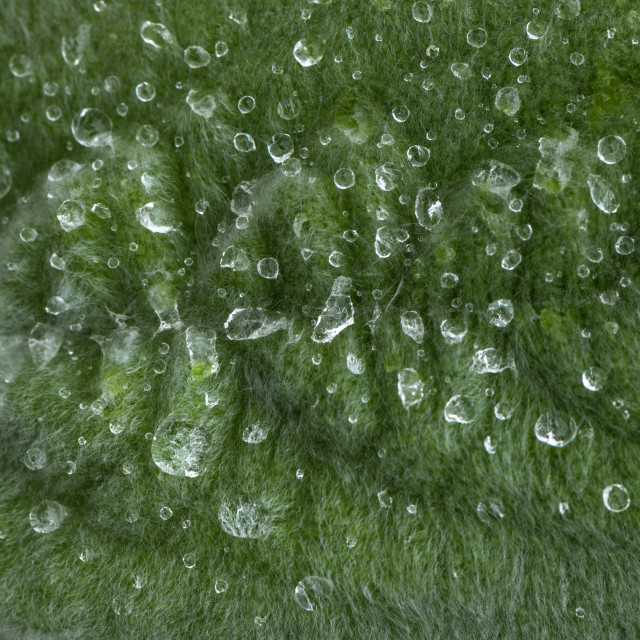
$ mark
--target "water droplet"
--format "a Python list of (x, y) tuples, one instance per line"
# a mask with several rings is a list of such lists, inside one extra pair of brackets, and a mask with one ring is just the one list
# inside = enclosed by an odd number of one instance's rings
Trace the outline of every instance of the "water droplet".
[(331, 292), (325, 303), (323, 309), (316, 322), (312, 336), (312, 341), (319, 343), (326, 343), (330, 342), (342, 331), (347, 327), (354, 324), (354, 308), (349, 293), (351, 286), (351, 279), (346, 277), (340, 276), (334, 280)]
[(39, 470), (45, 467), (47, 460), (46, 454), (40, 447), (30, 447), (26, 452), (23, 459), (25, 466), (31, 470)]
[(26, 227), (22, 228), (19, 235), (21, 240), (26, 243), (31, 243), (35, 241), (39, 233), (34, 229), (30, 227)]
[[(378, 502), (382, 508), (390, 508), (393, 502), (393, 498), (388, 494), (387, 490), (383, 490), (377, 493)], [(384, 456), (379, 456), (382, 457)]]
[(582, 372), (582, 383), (585, 388), (590, 391), (599, 391), (603, 385), (605, 376), (604, 371), (596, 367), (591, 367)]
[(578, 429), (575, 420), (564, 412), (547, 412), (541, 415), (536, 422), (534, 427), (536, 438), (541, 442), (556, 447), (563, 447), (575, 438)]
[(375, 169), (375, 176), (377, 187), (383, 191), (390, 191), (396, 188), (399, 174), (397, 166), (391, 162), (387, 162)]
[(226, 332), (227, 338), (231, 340), (242, 340), (257, 339), (265, 337), (275, 332), (287, 329), (288, 324), (284, 315), (279, 312), (270, 312), (258, 307), (254, 308), (237, 308), (232, 311), (224, 324)]
[(215, 581), (214, 588), (216, 592), (217, 593), (221, 593), (225, 592), (228, 588), (228, 582), (222, 579), (219, 579)]
[(298, 116), (301, 109), (301, 103), (295, 91), (287, 98), (279, 101), (277, 107), (277, 113), (282, 119), (289, 120), (293, 120)]
[(79, 65), (89, 42), (90, 29), (90, 25), (84, 24), (79, 27), (76, 36), (63, 36), (61, 42), (61, 53), (65, 63), (72, 67)]
[(581, 7), (580, 0), (560, 0), (559, 4), (556, 9), (556, 14), (560, 19), (565, 20), (570, 20), (576, 17), (580, 14)]
[(0, 199), (4, 198), (8, 194), (11, 189), (12, 183), (12, 176), (11, 172), (8, 168), (3, 165), (0, 165)]
[(502, 268), (506, 270), (512, 271), (521, 263), (522, 259), (521, 253), (514, 249), (513, 249), (506, 252), (502, 259), (501, 264)]
[(602, 492), (602, 496), (605, 507), (611, 512), (618, 513), (626, 510), (630, 504), (630, 498), (627, 490), (622, 484), (613, 484), (606, 487)]
[(156, 94), (156, 91), (154, 85), (148, 82), (140, 82), (136, 87), (135, 91), (138, 99), (143, 102), (149, 102), (153, 100)]
[(522, 65), (527, 61), (528, 55), (527, 51), (520, 47), (518, 47), (511, 50), (509, 54), (509, 59), (512, 64), (517, 67)]
[(356, 375), (360, 375), (364, 373), (365, 369), (364, 359), (358, 358), (355, 354), (349, 353), (346, 358), (346, 362), (348, 370), (352, 373)]
[(74, 200), (65, 200), (58, 209), (57, 215), (60, 225), (65, 232), (69, 232), (79, 227), (85, 223), (85, 208), (83, 204)]
[(420, 188), (416, 197), (414, 210), (416, 219), (421, 226), (428, 230), (432, 230), (441, 222), (443, 215), (443, 209), (442, 204), (433, 191), (428, 187)]
[(527, 35), (529, 39), (536, 40), (543, 38), (546, 34), (548, 26), (541, 21), (536, 19), (533, 19), (527, 23), (526, 28)]
[(105, 146), (110, 146), (112, 143), (112, 121), (102, 110), (93, 108), (84, 108), (73, 119), (71, 125), (71, 129), (73, 136), (79, 144), (86, 147), (93, 148)]
[(424, 384), (420, 378), (416, 370), (411, 368), (406, 368), (398, 372), (398, 379), (397, 383), (398, 393), (404, 408), (406, 409), (421, 402), (424, 396)]
[(591, 174), (587, 181), (590, 191), (591, 198), (594, 204), (603, 212), (607, 214), (615, 213), (619, 207), (619, 201), (616, 195), (611, 188), (609, 184), (605, 179), (598, 175)]
[(141, 38), (148, 44), (155, 48), (160, 49), (166, 44), (173, 45), (175, 41), (170, 31), (161, 23), (154, 23), (146, 20), (141, 26), (140, 31)]
[(60, 296), (54, 296), (49, 299), (45, 307), (45, 311), (50, 314), (56, 316), (71, 308), (69, 304)]
[(598, 142), (597, 151), (598, 158), (603, 162), (607, 164), (614, 164), (623, 159), (626, 153), (626, 143), (622, 137), (615, 135), (602, 137)]
[(192, 69), (204, 67), (210, 63), (211, 59), (210, 55), (203, 47), (196, 45), (190, 45), (184, 51), (184, 58), (187, 65)]
[(62, 115), (62, 109), (57, 105), (51, 105), (46, 108), (45, 113), (46, 116), (49, 121), (54, 122), (60, 119)]
[(469, 65), (465, 63), (456, 62), (451, 64), (450, 69), (452, 73), (455, 77), (459, 79), (466, 80), (470, 78), (472, 74)]
[(28, 344), (32, 358), (34, 363), (39, 369), (43, 369), (56, 355), (62, 343), (63, 337), (63, 333), (60, 328), (39, 323), (37, 323), (31, 331)]
[(170, 475), (193, 477), (199, 476), (206, 470), (204, 458), (207, 450), (207, 440), (204, 428), (184, 417), (170, 417), (163, 421), (156, 431), (151, 446), (151, 454), (154, 462), (160, 470)]
[(279, 272), (279, 267), (278, 262), (275, 258), (271, 257), (267, 257), (260, 260), (257, 265), (257, 270), (260, 276), (266, 279), (277, 279)]
[(615, 244), (615, 249), (618, 254), (623, 255), (627, 255), (631, 254), (634, 250), (635, 246), (634, 239), (628, 236), (620, 236), (617, 240)]
[(349, 168), (339, 168), (334, 174), (334, 182), (337, 188), (342, 189), (340, 190), (348, 189), (354, 186), (355, 182), (355, 175), (353, 171)]
[(469, 45), (475, 48), (482, 48), (486, 44), (488, 36), (486, 30), (482, 28), (476, 28), (468, 31), (466, 38)]
[(322, 60), (323, 56), (322, 43), (318, 41), (312, 41), (304, 39), (300, 39), (294, 46), (293, 53), (295, 60), (304, 68), (316, 65)]
[(503, 87), (497, 92), (494, 104), (497, 109), (509, 117), (510, 117), (516, 114), (520, 108), (521, 104), (518, 89), (514, 87)]
[(254, 140), (250, 134), (246, 133), (237, 133), (234, 137), (233, 142), (235, 149), (240, 152), (245, 153), (255, 151), (256, 147)]
[(459, 343), (464, 339), (468, 331), (466, 323), (463, 321), (456, 321), (445, 319), (440, 325), (441, 334), (447, 344), (451, 345)]
[[(77, 163), (69, 160), (63, 159), (53, 164), (48, 173), (48, 180), (51, 182), (61, 182), (73, 177), (82, 169), (83, 165)], [(2, 192), (2, 188), (0, 183), (0, 195)]]
[(161, 519), (166, 520), (170, 519), (173, 515), (173, 511), (167, 506), (163, 506), (160, 510), (159, 514)]
[(288, 159), (292, 156), (294, 149), (293, 142), (290, 135), (283, 133), (278, 133), (273, 136), (268, 144), (268, 152), (274, 162), (281, 163)]
[(220, 507), (218, 513), (218, 517), (223, 531), (229, 535), (239, 538), (249, 538), (258, 539), (266, 537), (272, 528), (271, 521), (266, 508), (264, 504), (257, 502), (252, 503), (240, 501), (236, 503), (223, 502)]
[(182, 559), (184, 564), (187, 569), (191, 569), (195, 567), (196, 565), (196, 558), (195, 554), (191, 553), (188, 553), (184, 555)]
[(255, 99), (251, 96), (242, 96), (238, 101), (238, 109), (242, 114), (246, 114), (251, 112), (255, 107)]
[(214, 49), (216, 57), (220, 58), (221, 57), (225, 56), (228, 52), (228, 48), (227, 44), (223, 41), (219, 41), (215, 43)]
[(9, 61), (9, 69), (12, 75), (17, 78), (22, 78), (32, 74), (32, 63), (30, 58), (24, 54), (13, 54)]
[(570, 62), (576, 66), (579, 66), (583, 64), (585, 59), (584, 55), (578, 52), (574, 52), (570, 54)]
[(415, 21), (422, 23), (428, 23), (431, 19), (433, 14), (432, 9), (430, 5), (423, 1), (419, 1), (414, 3), (412, 7), (412, 15)]
[(294, 596), (295, 602), (302, 608), (307, 611), (315, 611), (324, 606), (329, 599), (333, 590), (333, 585), (332, 581), (326, 578), (318, 576), (307, 576), (300, 581), (295, 587)]
[(431, 154), (430, 149), (421, 145), (413, 145), (407, 149), (406, 155), (408, 160), (413, 167), (421, 167), (425, 165), (429, 159)]
[(508, 420), (513, 414), (514, 409), (510, 403), (506, 401), (498, 402), (494, 407), (494, 414), (497, 419), (503, 421)]
[(501, 521), (505, 515), (503, 502), (495, 498), (488, 501), (489, 503), (481, 502), (477, 505), (476, 512), (479, 519), (485, 524), (490, 525), (497, 521)]
[(459, 394), (451, 397), (447, 402), (444, 409), (444, 417), (447, 422), (452, 422), (464, 424), (473, 422), (476, 416), (475, 408), (472, 400), (468, 395)]
[(136, 140), (141, 146), (149, 148), (154, 146), (158, 142), (159, 138), (159, 134), (156, 128), (149, 124), (145, 124), (138, 128), (136, 132)]
[(405, 122), (410, 116), (410, 112), (408, 108), (404, 105), (402, 105), (393, 107), (392, 112), (392, 116), (395, 121), (399, 123)]
[(57, 501), (46, 500), (41, 503), (33, 507), (29, 515), (29, 521), (31, 526), (35, 532), (45, 534), (50, 533), (58, 529), (61, 525), (68, 513), (67, 509)]

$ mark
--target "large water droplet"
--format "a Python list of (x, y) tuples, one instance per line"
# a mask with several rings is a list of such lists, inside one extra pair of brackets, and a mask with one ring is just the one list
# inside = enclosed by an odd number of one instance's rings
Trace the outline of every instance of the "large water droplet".
[(57, 354), (64, 336), (63, 329), (38, 322), (29, 335), (29, 350), (34, 363), (38, 369), (43, 369)]
[(492, 373), (493, 374), (499, 373), (509, 368), (514, 369), (515, 364), (512, 358), (505, 358), (496, 348), (487, 348), (476, 351), (473, 357), (472, 364), (472, 369), (475, 373), (482, 374)]
[(459, 394), (451, 397), (446, 404), (444, 410), (444, 417), (447, 422), (453, 422), (463, 424), (472, 423), (476, 416), (476, 411), (472, 400), (468, 395)]
[(187, 348), (189, 355), (191, 366), (192, 378), (195, 380), (201, 380), (219, 371), (218, 355), (216, 349), (216, 335), (215, 331), (206, 332), (191, 326), (186, 329), (185, 335)]
[(330, 342), (343, 330), (354, 323), (354, 308), (349, 293), (351, 286), (351, 279), (343, 276), (334, 279), (330, 296), (326, 300), (324, 307), (316, 322), (312, 336), (313, 341), (319, 343), (326, 343)]
[(598, 142), (597, 153), (599, 159), (606, 164), (614, 164), (622, 160), (626, 153), (626, 143), (622, 137), (615, 135), (602, 137)]
[[(67, 159), (62, 159), (53, 164), (48, 173), (48, 180), (51, 182), (61, 182), (73, 177), (82, 169), (83, 165)], [(0, 192), (1, 194), (1, 187)]]
[(63, 505), (56, 501), (46, 500), (45, 501), (33, 507), (29, 515), (29, 521), (31, 526), (35, 532), (45, 534), (50, 533), (58, 529), (61, 525), (63, 521), (68, 514), (68, 510)]
[(295, 45), (293, 51), (294, 59), (303, 67), (309, 67), (317, 64), (323, 59), (322, 43), (318, 41), (314, 40), (300, 39)]
[(418, 1), (413, 4), (412, 9), (412, 15), (415, 21), (422, 23), (427, 23), (431, 20), (433, 12), (431, 6), (427, 3), (423, 1)]
[(482, 48), (486, 44), (488, 36), (486, 30), (482, 28), (476, 28), (468, 31), (466, 38), (469, 45), (475, 48)]
[(223, 268), (228, 268), (234, 271), (243, 271), (248, 269), (251, 264), (249, 259), (245, 251), (232, 245), (230, 246), (224, 251), (220, 261), (220, 266)]
[(495, 194), (507, 200), (510, 192), (520, 181), (520, 174), (510, 166), (495, 160), (489, 160), (482, 165), (472, 178), (472, 184), (477, 187)]
[(64, 60), (70, 67), (78, 66), (81, 61), (88, 44), (89, 45), (90, 25), (84, 24), (79, 27), (76, 36), (63, 36), (61, 43), (61, 52)]
[(416, 370), (411, 368), (407, 368), (398, 372), (398, 380), (397, 382), (398, 394), (405, 409), (417, 404), (424, 398), (424, 384)]
[(387, 162), (375, 169), (375, 176), (377, 187), (383, 191), (390, 191), (396, 188), (399, 174), (397, 166), (391, 162)]
[(136, 219), (141, 225), (152, 232), (165, 234), (174, 230), (173, 221), (171, 214), (167, 209), (165, 205), (159, 202), (150, 202), (140, 207), (136, 212)]
[(284, 315), (279, 312), (270, 312), (258, 307), (254, 308), (237, 308), (233, 310), (225, 322), (224, 325), (228, 339), (233, 340), (245, 340), (256, 339), (268, 336), (275, 332), (287, 329), (288, 324)]
[(220, 507), (218, 513), (218, 517), (222, 528), (225, 533), (238, 538), (251, 538), (258, 539), (266, 537), (272, 528), (271, 523), (271, 519), (264, 504), (257, 502), (247, 502), (239, 501), (235, 503), (223, 502)]
[(442, 203), (432, 190), (427, 187), (419, 189), (416, 197), (414, 213), (419, 224), (427, 230), (432, 230), (441, 222), (443, 215), (443, 210)]
[(46, 452), (40, 448), (35, 446), (29, 448), (25, 453), (23, 459), (25, 466), (31, 470), (39, 470), (45, 467), (47, 460)]
[(206, 433), (203, 427), (187, 418), (178, 416), (165, 419), (155, 432), (151, 447), (152, 459), (158, 468), (169, 475), (195, 477), (201, 475), (206, 469), (204, 460), (207, 448), (207, 440)]
[(312, 575), (304, 578), (295, 586), (294, 597), (296, 603), (306, 611), (315, 611), (324, 606), (330, 597), (333, 590), (333, 585), (332, 581), (326, 578)]
[(497, 92), (494, 104), (497, 109), (510, 117), (516, 114), (520, 108), (521, 104), (518, 89), (514, 87), (503, 87)]
[(420, 314), (416, 311), (407, 311), (400, 316), (402, 332), (421, 345), (424, 337), (424, 324)]
[(216, 105), (214, 96), (203, 91), (191, 89), (186, 96), (185, 100), (191, 109), (193, 113), (202, 117), (207, 118), (211, 117), (215, 109)]
[(211, 57), (209, 53), (202, 47), (197, 45), (191, 45), (184, 50), (184, 59), (188, 66), (192, 69), (200, 68), (206, 66), (210, 63)]
[(353, 171), (349, 168), (339, 168), (334, 174), (334, 183), (336, 187), (342, 190), (350, 188), (354, 186), (355, 182), (355, 175)]
[(591, 174), (587, 181), (590, 191), (591, 198), (594, 204), (603, 212), (607, 214), (615, 213), (619, 207), (619, 200), (607, 181), (599, 175)]
[(278, 133), (273, 136), (268, 144), (268, 152), (274, 162), (281, 163), (288, 159), (292, 156), (294, 149), (293, 142), (290, 135), (285, 133)]
[(104, 111), (94, 108), (84, 108), (72, 119), (71, 130), (73, 135), (77, 142), (83, 146), (92, 148), (95, 147), (110, 146), (112, 143), (112, 130), (113, 126), (111, 120)]
[(601, 369), (597, 367), (590, 367), (583, 372), (581, 378), (583, 386), (590, 391), (599, 391), (603, 386), (605, 379), (605, 372)]
[(574, 419), (570, 416), (562, 412), (546, 412), (539, 417), (535, 424), (534, 430), (537, 439), (546, 444), (556, 447), (563, 447), (574, 439), (577, 433), (577, 425)]
[(73, 200), (65, 200), (58, 209), (57, 215), (60, 225), (65, 232), (69, 232), (81, 226), (85, 223), (85, 206), (80, 202)]

